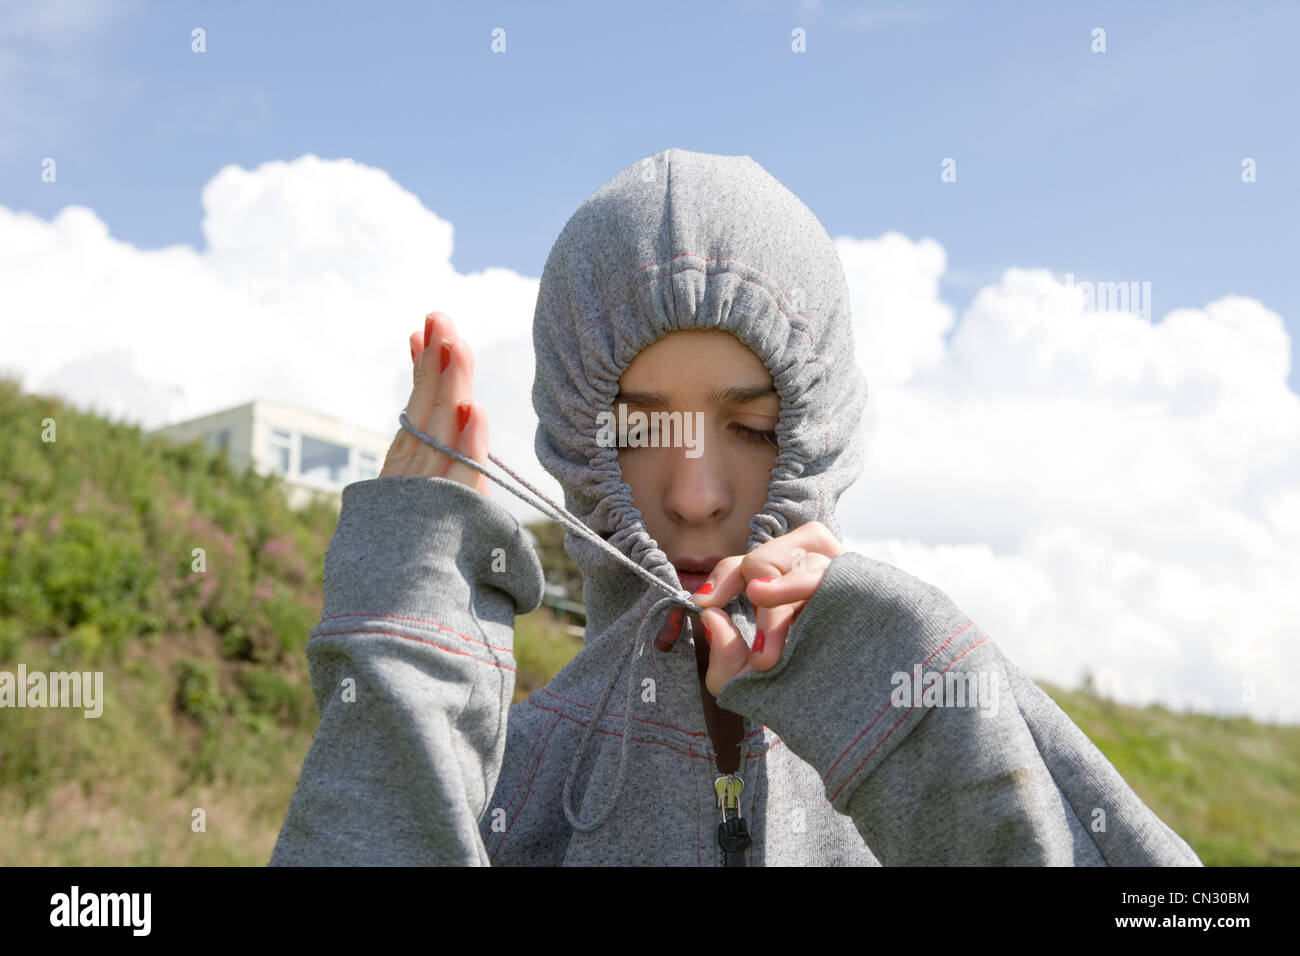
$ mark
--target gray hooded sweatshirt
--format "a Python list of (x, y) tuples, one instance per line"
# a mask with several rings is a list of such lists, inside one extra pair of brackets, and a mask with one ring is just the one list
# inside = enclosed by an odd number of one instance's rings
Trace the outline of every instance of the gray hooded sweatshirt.
[[(587, 624), (583, 650), (547, 685), (514, 705), (513, 619), (540, 606), (544, 584), (540, 563), (519, 523), (496, 501), (448, 479), (411, 476), (358, 481), (344, 488), (340, 518), (326, 555), (323, 614), (306, 647), (320, 719), (270, 864), (720, 865), (716, 754), (706, 723), (691, 627), (667, 653), (650, 644), (674, 602), (601, 548), (569, 531), (565, 547), (583, 572)], [(1193, 851), (1149, 809), (1069, 718), (940, 590), (886, 563), (850, 550), (835, 558), (790, 630), (777, 666), (731, 679), (716, 704), (744, 718), (739, 809), (753, 843), (740, 856), (747, 865), (1201, 865)], [(780, 395), (779, 448), (763, 512), (751, 517), (748, 550), (817, 519), (839, 537), (835, 504), (862, 469), (865, 383), (854, 361), (847, 285), (833, 243), (811, 211), (751, 158), (666, 149), (628, 167), (588, 198), (566, 224), (544, 267), (534, 318), (536, 454), (563, 488), (566, 508), (632, 560), (680, 591), (676, 571), (647, 531), (619, 469), (616, 449), (599, 440), (599, 413), (611, 411), (621, 375), (641, 349), (673, 330), (719, 328), (733, 333), (764, 362)], [(755, 634), (753, 607), (742, 594), (726, 610), (748, 642)]]

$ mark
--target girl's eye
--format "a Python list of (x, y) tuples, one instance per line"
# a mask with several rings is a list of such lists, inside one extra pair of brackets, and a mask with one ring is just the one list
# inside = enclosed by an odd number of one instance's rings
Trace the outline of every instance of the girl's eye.
[(735, 427), (744, 440), (758, 444), (768, 444), (774, 447), (779, 447), (775, 431), (766, 431), (754, 429), (736, 423), (733, 427)]

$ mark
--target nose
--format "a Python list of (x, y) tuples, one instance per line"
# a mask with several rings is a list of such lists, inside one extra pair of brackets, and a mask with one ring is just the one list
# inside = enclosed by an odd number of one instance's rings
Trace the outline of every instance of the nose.
[(699, 457), (687, 457), (682, 448), (672, 449), (666, 483), (664, 508), (668, 517), (677, 524), (687, 526), (702, 526), (716, 523), (726, 518), (732, 506), (732, 491), (724, 463), (719, 455), (703, 450)]

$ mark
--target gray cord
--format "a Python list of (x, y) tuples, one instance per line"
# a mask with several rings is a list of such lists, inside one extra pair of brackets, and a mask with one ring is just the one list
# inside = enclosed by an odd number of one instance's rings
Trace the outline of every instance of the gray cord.
[(573, 515), (530, 484), (489, 452), (488, 459), (543, 501), (545, 505), (530, 499), (520, 491), (506, 484), (475, 461), (423, 433), (411, 423), (404, 408), (399, 417), (399, 422), (403, 428), (433, 447), (481, 473), (509, 492), (585, 539), (604, 549), (648, 582), (667, 593), (675, 601), (695, 613), (702, 613), (703, 609), (689, 600), (690, 592), (678, 591), (635, 562), (589, 528)]

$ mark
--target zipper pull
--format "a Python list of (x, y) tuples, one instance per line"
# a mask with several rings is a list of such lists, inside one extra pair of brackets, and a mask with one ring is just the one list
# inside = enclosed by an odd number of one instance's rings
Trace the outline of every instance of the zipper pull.
[(715, 780), (715, 790), (722, 819), (717, 828), (717, 841), (721, 849), (720, 864), (729, 867), (746, 866), (744, 853), (752, 843), (746, 824), (741, 815), (739, 798), (744, 788), (743, 780), (735, 774), (724, 774)]
[(727, 819), (726, 810), (736, 810), (736, 816), (740, 816), (739, 798), (744, 788), (743, 779), (733, 773), (719, 776), (715, 781), (714, 787), (717, 795), (717, 803), (724, 821)]

